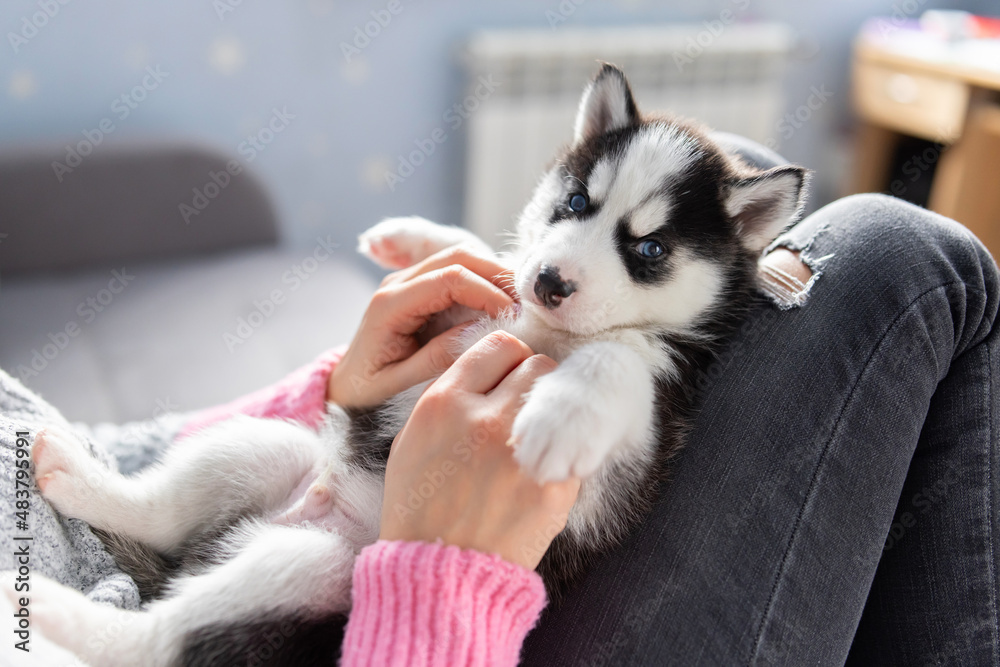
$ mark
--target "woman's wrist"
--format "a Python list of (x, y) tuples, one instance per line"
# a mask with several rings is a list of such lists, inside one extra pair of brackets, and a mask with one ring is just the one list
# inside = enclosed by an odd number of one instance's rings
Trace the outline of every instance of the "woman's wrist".
[(343, 386), (343, 376), (347, 368), (338, 363), (332, 368), (326, 383), (326, 402), (336, 404), (342, 407), (350, 407), (352, 402), (348, 400), (349, 394)]

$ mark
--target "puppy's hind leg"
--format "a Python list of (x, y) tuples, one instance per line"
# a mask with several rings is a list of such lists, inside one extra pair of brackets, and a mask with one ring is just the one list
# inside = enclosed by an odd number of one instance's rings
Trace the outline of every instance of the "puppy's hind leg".
[[(338, 634), (329, 631), (342, 621), (350, 609), (350, 593), (354, 561), (360, 547), (336, 533), (310, 529), (252, 524), (248, 542), (237, 556), (205, 575), (179, 580), (172, 595), (149, 606), (149, 612), (160, 618), (178, 619), (167, 622), (181, 648), (179, 663), (189, 667), (207, 667), (219, 664), (260, 664), (262, 656), (267, 658), (266, 664), (283, 665), (332, 664), (339, 644)], [(275, 645), (274, 636), (284, 640)]]
[[(24, 631), (28, 637), (26, 642), (20, 637), (4, 642), (0, 650), (0, 665), (7, 667), (90, 667), (81, 660), (47, 638), (41, 629), (36, 624), (28, 631)], [(5, 594), (0, 596), (0, 618), (17, 618), (15, 610), (23, 609), (18, 601), (23, 595), (12, 590), (11, 583), (15, 581), (16, 574), (12, 572), (0, 572), (0, 578), (4, 583)], [(33, 608), (29, 615), (34, 613)]]
[[(23, 661), (0, 659), (0, 664), (63, 667), (110, 667), (130, 665), (166, 665), (170, 663), (153, 661), (148, 655), (152, 646), (144, 647), (128, 641), (127, 637), (153, 637), (152, 618), (141, 612), (127, 611), (91, 601), (80, 592), (38, 574), (32, 574), (29, 594), (31, 633), (28, 654), (15, 649), (10, 653), (23, 655)], [(18, 599), (26, 594), (15, 592), (12, 586), (2, 586), (5, 599), (0, 605), (0, 612), (20, 604)], [(5, 581), (14, 581), (12, 573), (0, 572)], [(7, 642), (6, 649), (14, 642)], [(13, 657), (0, 653), (5, 658)]]
[[(177, 580), (168, 598), (156, 601), (140, 612), (129, 612), (93, 602), (77, 591), (37, 575), (32, 581), (31, 608), (32, 624), (47, 638), (95, 667), (156, 667), (261, 664), (251, 634), (239, 630), (248, 626), (281, 628), (283, 644), (301, 657), (304, 649), (294, 640), (287, 642), (291, 633), (348, 612), (350, 604), (350, 585), (356, 549), (340, 535), (313, 530), (252, 524), (236, 530), (230, 546), (244, 546), (232, 559), (201, 574)], [(320, 645), (315, 649), (331, 657), (336, 646)], [(318, 660), (287, 661), (281, 664), (324, 664)], [(11, 587), (3, 587), (8, 599), (15, 596)], [(262, 632), (258, 638), (261, 644), (271, 636)]]
[(48, 429), (39, 432), (32, 450), (38, 486), (48, 501), (63, 514), (86, 521), (96, 528), (126, 535), (169, 555), (195, 534), (227, 522), (237, 516), (266, 511), (281, 503), (310, 470), (323, 459), (324, 448), (317, 434), (303, 427), (280, 421), (238, 417), (212, 427), (177, 444), (166, 452), (163, 461), (130, 478), (108, 470), (92, 459), (74, 434)]

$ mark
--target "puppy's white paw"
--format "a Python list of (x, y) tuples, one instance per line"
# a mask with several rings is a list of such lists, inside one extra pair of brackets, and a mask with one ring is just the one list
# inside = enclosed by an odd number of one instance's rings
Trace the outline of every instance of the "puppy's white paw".
[(469, 231), (456, 227), (441, 225), (417, 216), (388, 218), (367, 230), (359, 236), (358, 252), (368, 257), (381, 267), (392, 270), (407, 268), (446, 248), (463, 243), (475, 244), (485, 248), (485, 244)]
[(586, 478), (597, 470), (622, 439), (621, 429), (616, 426), (618, 417), (585, 400), (579, 391), (567, 386), (564, 379), (553, 374), (539, 379), (528, 395), (527, 401), (515, 419), (512, 430), (515, 447), (515, 458), (524, 470), (541, 482), (565, 480), (570, 477)]
[(84, 443), (74, 434), (65, 430), (51, 427), (40, 430), (36, 435), (30, 454), (34, 463), (36, 484), (44, 497), (61, 513), (69, 517), (88, 520), (88, 507), (92, 507), (97, 499), (104, 496), (111, 480), (110, 472), (91, 456)]

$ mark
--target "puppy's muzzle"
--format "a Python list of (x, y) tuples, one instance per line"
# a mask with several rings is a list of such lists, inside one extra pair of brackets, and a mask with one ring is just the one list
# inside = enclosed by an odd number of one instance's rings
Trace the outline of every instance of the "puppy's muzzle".
[(559, 306), (563, 300), (576, 291), (576, 285), (571, 281), (566, 281), (561, 278), (558, 268), (545, 265), (540, 269), (534, 287), (534, 292), (540, 303), (550, 310)]

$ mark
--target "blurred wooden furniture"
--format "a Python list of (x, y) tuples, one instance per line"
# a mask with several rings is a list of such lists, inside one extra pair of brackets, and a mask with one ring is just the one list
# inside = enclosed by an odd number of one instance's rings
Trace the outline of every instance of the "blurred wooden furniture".
[(1000, 258), (1000, 71), (906, 53), (888, 48), (870, 37), (861, 36), (855, 44), (853, 68), (853, 103), (861, 122), (857, 137), (855, 169), (852, 188), (854, 192), (887, 191), (896, 195), (905, 184), (901, 179), (889, 184), (893, 156), (901, 136), (909, 135), (944, 145), (943, 151), (932, 151), (932, 160), (917, 156), (908, 165), (913, 179), (937, 163), (927, 208), (962, 222), (982, 240), (996, 258)]

